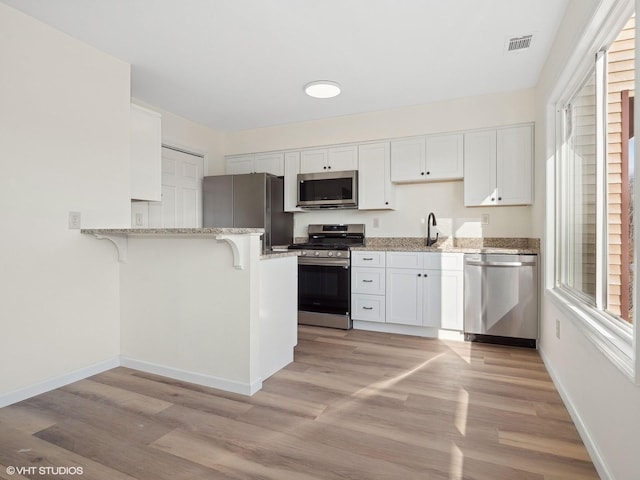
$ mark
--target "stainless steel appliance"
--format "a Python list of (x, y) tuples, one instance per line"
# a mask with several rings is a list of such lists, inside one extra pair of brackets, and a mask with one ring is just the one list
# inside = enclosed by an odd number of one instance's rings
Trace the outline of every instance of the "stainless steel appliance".
[(262, 238), (263, 251), (267, 251), (276, 245), (289, 245), (293, 239), (293, 213), (284, 212), (284, 183), (282, 178), (266, 173), (233, 175), (205, 176), (203, 182), (203, 227), (210, 227), (265, 228), (265, 233)]
[(298, 260), (298, 323), (302, 324), (345, 329), (349, 329), (353, 326), (350, 314), (351, 280), (349, 247), (364, 245), (364, 224), (351, 225), (308, 225), (308, 242), (290, 245), (290, 249), (301, 250)]
[(465, 294), (464, 317), (464, 332), (465, 340), (530, 347), (535, 348), (538, 335), (538, 278), (537, 255), (497, 254), (466, 254), (464, 269), (464, 290)]
[(298, 174), (297, 205), (304, 208), (357, 208), (358, 200), (358, 175), (356, 170), (349, 171), (330, 171), (318, 173)]

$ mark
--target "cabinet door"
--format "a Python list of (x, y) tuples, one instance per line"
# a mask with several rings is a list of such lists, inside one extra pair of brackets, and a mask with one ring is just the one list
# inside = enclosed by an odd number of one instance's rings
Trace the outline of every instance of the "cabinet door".
[(290, 212), (305, 211), (297, 206), (297, 176), (300, 171), (300, 152), (287, 152), (284, 156), (284, 210)]
[(351, 146), (337, 147), (329, 148), (327, 152), (327, 170), (337, 171), (358, 170), (358, 151), (356, 146), (352, 145)]
[(423, 279), (423, 325), (426, 326), (454, 330), (463, 330), (463, 279), (464, 275), (462, 271), (432, 270), (426, 270)]
[(359, 180), (358, 184), (359, 188), (359, 199), (358, 208), (362, 210), (373, 209), (394, 209), (394, 204), (395, 190), (390, 178), (390, 142), (383, 142), (381, 143), (361, 145), (358, 148)]
[(426, 175), (425, 166), (425, 137), (417, 137), (408, 139), (391, 141), (391, 182), (403, 182), (422, 181)]
[(496, 201), (496, 130), (488, 130), (464, 134), (464, 202), (465, 206), (495, 205)]
[(226, 174), (241, 174), (254, 173), (254, 155), (249, 155), (247, 156), (230, 157), (226, 158)]
[(130, 142), (130, 184), (131, 198), (138, 200), (160, 201), (162, 197), (162, 163), (161, 116), (157, 113), (132, 104), (130, 111), (130, 127), (131, 131)]
[(445, 180), (462, 179), (464, 174), (463, 169), (464, 147), (463, 134), (448, 134), (446, 135), (435, 135), (426, 137), (426, 156), (425, 158), (426, 180)]
[(441, 282), (441, 271), (437, 270), (426, 270), (423, 275), (421, 286), (423, 290), (422, 321), (422, 326), (434, 327), (439, 328), (441, 322), (442, 300), (441, 298), (443, 290)]
[(278, 176), (284, 176), (284, 153), (271, 153), (269, 154), (262, 154), (254, 156), (254, 171), (258, 173), (269, 173)]
[(531, 204), (533, 200), (533, 125), (526, 125), (501, 129), (497, 130), (497, 157), (496, 161), (497, 183), (497, 204), (502, 205), (516, 205)]
[(386, 323), (392, 323), (410, 325), (423, 325), (422, 314), (423, 280), (421, 271), (410, 269), (405, 269), (387, 268), (386, 273)]
[(315, 173), (325, 171), (327, 170), (327, 149), (318, 149), (316, 150), (306, 150), (301, 152), (300, 165), (300, 173)]

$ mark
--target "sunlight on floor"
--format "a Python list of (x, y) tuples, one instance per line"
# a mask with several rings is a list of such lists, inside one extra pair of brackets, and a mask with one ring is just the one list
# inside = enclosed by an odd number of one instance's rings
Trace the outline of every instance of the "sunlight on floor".
[(462, 452), (458, 446), (452, 441), (450, 452), (450, 459), (451, 459), (449, 471), (449, 480), (463, 480), (463, 472), (464, 456)]
[(458, 393), (458, 400), (456, 413), (455, 420), (455, 424), (458, 430), (462, 436), (465, 436), (466, 432), (467, 417), (469, 401), (469, 393), (465, 389), (461, 387)]

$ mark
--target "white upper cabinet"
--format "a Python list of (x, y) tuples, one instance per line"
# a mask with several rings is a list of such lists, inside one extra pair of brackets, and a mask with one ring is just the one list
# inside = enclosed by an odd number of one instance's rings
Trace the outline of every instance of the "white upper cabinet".
[(407, 139), (391, 141), (391, 182), (408, 182), (423, 181), (426, 173), (425, 166), (425, 136)]
[(533, 197), (533, 124), (466, 133), (464, 137), (464, 206), (476, 206), (521, 205), (532, 204)]
[(457, 133), (455, 134), (431, 135), (426, 137), (426, 168), (425, 166), (427, 180), (449, 180), (462, 179), (464, 174), (463, 166), (464, 152), (464, 147), (463, 134)]
[(278, 176), (284, 176), (284, 154), (280, 152), (268, 153), (253, 155), (245, 155), (226, 157), (226, 174), (232, 174), (263, 173), (269, 173)]
[(226, 174), (243, 174), (254, 173), (254, 155), (248, 155), (246, 156), (228, 157), (226, 160)]
[(498, 203), (504, 205), (514, 205), (531, 204), (533, 200), (533, 125), (522, 126), (498, 129), (497, 134), (497, 149), (496, 170), (498, 193)]
[(130, 143), (130, 180), (131, 198), (137, 200), (160, 201), (162, 197), (162, 150), (161, 127), (161, 118), (160, 114), (139, 106), (131, 104), (130, 123), (131, 132)]
[(464, 206), (495, 205), (496, 193), (496, 130), (481, 131), (464, 134)]
[(327, 171), (335, 171), (358, 170), (358, 153), (357, 146), (353, 145), (345, 146), (301, 151), (300, 166), (300, 173), (315, 173)]
[(269, 173), (278, 176), (284, 176), (284, 153), (270, 153), (268, 154), (259, 154), (254, 156), (254, 171), (257, 173)]
[(300, 170), (300, 152), (286, 152), (284, 155), (284, 210), (288, 212), (292, 212), (305, 211), (297, 206), (297, 176)]
[(393, 141), (391, 143), (391, 180), (396, 183), (462, 179), (463, 175), (463, 135), (459, 133), (450, 134), (431, 135)]
[(359, 145), (358, 149), (359, 179), (358, 178), (359, 198), (358, 208), (362, 210), (385, 209), (395, 209), (395, 187), (391, 181), (390, 142), (382, 142), (380, 143)]

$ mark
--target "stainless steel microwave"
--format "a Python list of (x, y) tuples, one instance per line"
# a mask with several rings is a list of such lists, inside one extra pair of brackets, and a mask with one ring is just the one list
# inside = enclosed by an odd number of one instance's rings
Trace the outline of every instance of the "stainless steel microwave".
[(297, 191), (297, 206), (304, 208), (357, 208), (358, 200), (358, 177), (356, 169), (348, 171), (322, 172), (318, 173), (298, 174), (297, 179), (298, 186)]

